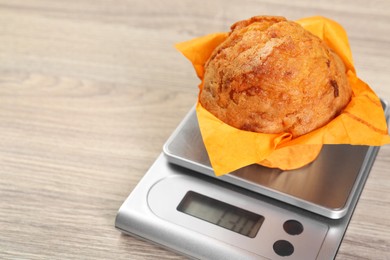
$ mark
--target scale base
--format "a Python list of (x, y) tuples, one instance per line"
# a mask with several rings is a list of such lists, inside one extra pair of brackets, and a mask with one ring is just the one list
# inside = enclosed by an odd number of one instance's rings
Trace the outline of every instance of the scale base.
[[(124, 233), (147, 240), (194, 259), (291, 259), (333, 259), (337, 252), (365, 182), (361, 182), (351, 201), (352, 205), (343, 218), (336, 220), (327, 218), (230, 184), (169, 163), (165, 155), (162, 153), (120, 208), (114, 226)], [(192, 191), (215, 198), (264, 216), (264, 222), (258, 234), (252, 239), (177, 211), (177, 207), (187, 191)], [(304, 229), (301, 235), (290, 235), (283, 230), (283, 224), (289, 220), (299, 221)], [(274, 250), (274, 244), (279, 241), (286, 241), (294, 247), (294, 252), (288, 256), (281, 256)]]

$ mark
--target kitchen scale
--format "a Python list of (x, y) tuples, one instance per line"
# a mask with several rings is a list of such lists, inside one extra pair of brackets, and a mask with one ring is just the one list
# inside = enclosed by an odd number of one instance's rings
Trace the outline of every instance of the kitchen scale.
[[(285, 171), (254, 165), (247, 166), (224, 176), (216, 177), (213, 172), (201, 137), (194, 107), (187, 115), (164, 145), (163, 151), (120, 208), (116, 218), (115, 227), (125, 233), (142, 238), (194, 259), (333, 259), (336, 255), (378, 151), (379, 147), (341, 145), (325, 145), (317, 159), (308, 165), (297, 170)], [(389, 111), (387, 102), (381, 101), (388, 121)]]

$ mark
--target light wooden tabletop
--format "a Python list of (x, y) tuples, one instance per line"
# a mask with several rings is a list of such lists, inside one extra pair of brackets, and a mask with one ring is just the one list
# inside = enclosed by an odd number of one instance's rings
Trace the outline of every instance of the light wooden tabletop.
[[(260, 1), (246, 0), (212, 1), (104, 0), (98, 1), (0, 0), (0, 259), (185, 259), (179, 255), (133, 237), (123, 235), (114, 228), (114, 220), (119, 207), (161, 151), (162, 145), (196, 100), (198, 81), (191, 66), (173, 47), (174, 43), (217, 31), (226, 31), (233, 22), (259, 14), (282, 15), (292, 20), (313, 15), (323, 15), (338, 21), (348, 32), (358, 75), (367, 82), (381, 97), (390, 101), (390, 2), (386, 0), (366, 1), (336, 0), (318, 1)], [(337, 259), (390, 259), (390, 145), (381, 149), (339, 251)]]

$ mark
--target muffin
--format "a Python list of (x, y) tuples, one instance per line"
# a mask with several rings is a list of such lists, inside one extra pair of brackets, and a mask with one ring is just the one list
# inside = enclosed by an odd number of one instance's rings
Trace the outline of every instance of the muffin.
[(337, 116), (349, 103), (352, 93), (351, 87), (347, 79), (346, 69), (340, 57), (334, 52), (320, 39), (304, 29), (299, 24), (287, 20), (283, 17), (263, 16), (258, 16), (250, 19), (238, 22), (232, 25), (230, 35), (213, 52), (206, 64), (203, 85), (199, 98), (201, 105), (215, 116), (224, 122), (236, 128), (249, 131), (269, 134), (286, 133), (291, 133), (294, 138), (305, 134), (323, 126)]

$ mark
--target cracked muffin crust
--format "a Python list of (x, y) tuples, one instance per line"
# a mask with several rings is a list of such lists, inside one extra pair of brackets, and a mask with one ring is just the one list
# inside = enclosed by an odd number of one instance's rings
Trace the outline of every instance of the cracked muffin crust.
[(345, 66), (339, 56), (335, 53), (320, 39), (304, 29), (299, 24), (287, 20), (283, 17), (263, 16), (257, 16), (244, 21), (240, 21), (232, 25), (228, 38), (215, 49), (205, 66), (204, 84), (200, 94), (200, 102), (203, 107), (224, 122), (234, 127), (244, 130), (263, 133), (291, 133), (293, 137), (298, 137), (325, 125), (341, 112), (349, 102), (352, 94), (351, 88), (347, 79)]

